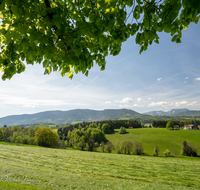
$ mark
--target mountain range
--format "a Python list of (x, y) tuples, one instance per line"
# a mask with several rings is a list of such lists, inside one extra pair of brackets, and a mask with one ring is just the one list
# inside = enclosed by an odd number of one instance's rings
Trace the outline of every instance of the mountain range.
[(200, 111), (190, 110), (185, 108), (183, 109), (173, 109), (169, 111), (166, 112), (162, 111), (153, 111), (141, 114), (132, 110), (126, 109), (108, 109), (101, 111), (86, 109), (78, 109), (66, 111), (49, 111), (41, 112), (33, 114), (13, 115), (0, 118), (0, 125), (1, 127), (5, 125), (9, 126), (18, 125), (30, 125), (42, 122), (44, 123), (65, 124), (69, 124), (77, 122), (85, 122), (100, 121), (104, 120), (125, 119), (133, 119), (137, 117), (141, 117), (140, 118), (148, 116), (200, 116)]
[(200, 111), (196, 110), (191, 110), (184, 108), (182, 109), (173, 109), (169, 111), (152, 111), (144, 113), (142, 113), (146, 115), (157, 116), (200, 116)]
[(47, 123), (64, 124), (70, 124), (73, 122), (88, 122), (95, 121), (110, 120), (124, 118), (131, 118), (133, 117), (143, 115), (132, 110), (124, 109), (108, 109), (101, 111), (92, 110), (86, 109), (74, 109), (76, 110), (62, 111), (47, 111), (34, 114), (13, 115), (0, 118), (0, 126), (7, 125), (7, 126), (18, 125), (35, 124), (41, 122)]

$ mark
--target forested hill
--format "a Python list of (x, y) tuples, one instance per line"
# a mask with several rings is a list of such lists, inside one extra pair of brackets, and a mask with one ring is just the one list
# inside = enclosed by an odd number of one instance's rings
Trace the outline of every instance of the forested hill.
[(13, 115), (0, 118), (0, 126), (7, 125), (7, 126), (20, 125), (25, 124), (23, 125), (29, 124), (33, 124), (41, 122), (48, 123), (63, 124), (75, 122), (81, 122), (86, 121), (84, 122), (96, 121), (107, 120), (125, 118), (134, 118), (132, 117), (143, 115), (132, 110), (124, 109), (108, 109), (101, 111), (92, 110), (86, 109), (75, 109), (77, 110), (61, 111), (49, 111), (33, 114)]

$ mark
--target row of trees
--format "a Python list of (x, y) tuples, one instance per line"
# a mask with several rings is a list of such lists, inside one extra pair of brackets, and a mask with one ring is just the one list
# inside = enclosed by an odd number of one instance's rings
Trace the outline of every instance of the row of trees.
[[(195, 147), (192, 143), (187, 144), (187, 143), (188, 142), (184, 141), (181, 148), (181, 155), (186, 156), (191, 156), (196, 157), (197, 155), (197, 149)], [(159, 148), (156, 146), (155, 145), (154, 150), (153, 156), (159, 156), (160, 152)], [(171, 156), (171, 152), (167, 149), (166, 148), (165, 152), (162, 153), (167, 157)], [(177, 157), (178, 155), (178, 153), (175, 147), (173, 150), (174, 157), (175, 156)]]
[(33, 127), (28, 129), (20, 127), (16, 125), (12, 127), (7, 127), (5, 126), (1, 128), (0, 129), (0, 140), (7, 142), (20, 143), (24, 144), (37, 145), (47, 147), (57, 147), (61, 144), (57, 134), (56, 132), (47, 127), (41, 127), (37, 125)]
[[(170, 121), (174, 123), (174, 125), (179, 125), (180, 127), (184, 127), (182, 126), (189, 124), (200, 125), (200, 120), (183, 120), (179, 121)], [(152, 122), (152, 126), (156, 128), (165, 128), (167, 124), (169, 121), (167, 120), (155, 120)]]
[(140, 128), (142, 127), (141, 123), (135, 120), (109, 120), (105, 121), (89, 122), (78, 123), (73, 125), (67, 125), (63, 127), (59, 128), (57, 132), (60, 138), (61, 139), (66, 140), (66, 138), (68, 134), (68, 132), (74, 130), (72, 129), (89, 128), (97, 128), (104, 132), (106, 134), (108, 134), (114, 132), (114, 129), (120, 129), (121, 127), (128, 128), (130, 127), (135, 128)]

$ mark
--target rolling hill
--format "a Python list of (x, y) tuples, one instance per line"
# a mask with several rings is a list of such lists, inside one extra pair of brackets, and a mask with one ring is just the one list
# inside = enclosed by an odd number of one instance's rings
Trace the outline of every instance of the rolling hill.
[(13, 115), (0, 118), (0, 126), (6, 125), (9, 126), (16, 125), (20, 125), (33, 124), (41, 122), (48, 123), (64, 124), (68, 123), (69, 124), (73, 122), (87, 122), (96, 121), (107, 120), (124, 118), (128, 118), (143, 115), (132, 110), (124, 109), (108, 109), (101, 111), (85, 109), (74, 109), (76, 110), (62, 111), (47, 111), (33, 114)]

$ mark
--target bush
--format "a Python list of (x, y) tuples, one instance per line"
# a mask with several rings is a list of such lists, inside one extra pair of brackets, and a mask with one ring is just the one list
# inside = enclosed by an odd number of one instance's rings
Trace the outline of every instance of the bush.
[(143, 149), (142, 144), (137, 141), (135, 141), (134, 144), (134, 150), (137, 156), (138, 155), (142, 155), (143, 151)]
[(112, 142), (108, 142), (107, 141), (106, 146), (105, 148), (108, 153), (111, 153), (114, 148), (114, 144), (113, 146)]
[(158, 147), (156, 146), (155, 145), (154, 150), (153, 156), (158, 156), (160, 151)]
[(163, 154), (167, 157), (168, 157), (172, 154), (171, 153), (167, 148)]
[(125, 128), (121, 126), (119, 132), (121, 134), (125, 134), (126, 132), (126, 128)]
[(191, 143), (188, 145), (186, 141), (184, 141), (182, 147), (182, 155), (185, 156), (191, 156), (196, 157), (197, 155), (197, 150), (193, 144)]

